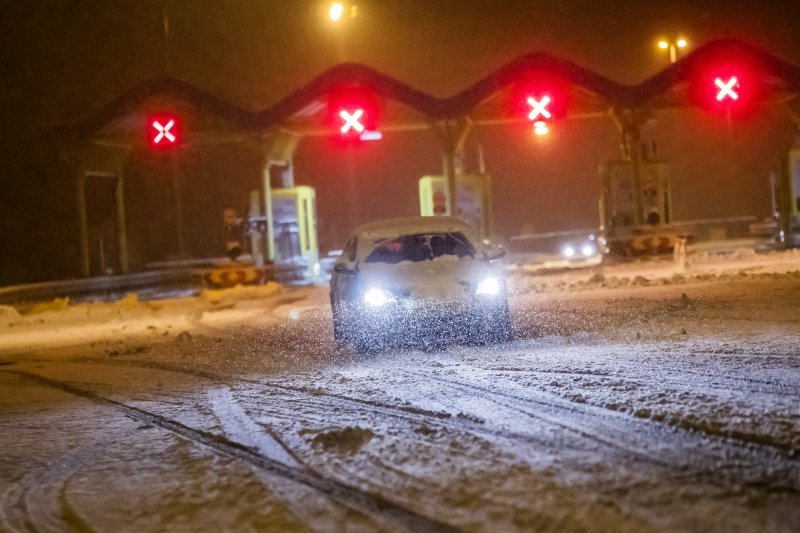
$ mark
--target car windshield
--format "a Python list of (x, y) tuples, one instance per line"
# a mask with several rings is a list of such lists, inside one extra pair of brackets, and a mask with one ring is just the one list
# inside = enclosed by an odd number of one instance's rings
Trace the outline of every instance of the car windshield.
[(453, 256), (460, 259), (468, 256), (474, 258), (475, 250), (463, 233), (459, 232), (451, 233), (426, 233), (402, 236), (397, 238), (378, 241), (374, 249), (366, 258), (365, 263), (382, 263), (395, 264), (404, 261), (418, 262), (435, 259), (444, 256)]

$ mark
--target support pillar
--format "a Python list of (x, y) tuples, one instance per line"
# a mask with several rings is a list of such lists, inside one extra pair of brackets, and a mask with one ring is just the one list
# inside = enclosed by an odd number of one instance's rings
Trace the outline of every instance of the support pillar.
[(129, 273), (129, 262), (127, 236), (127, 231), (125, 207), (124, 192), (124, 176), (121, 167), (117, 171), (117, 177), (115, 191), (115, 196), (117, 223), (117, 238), (119, 265), (120, 271), (123, 275)]
[(79, 266), (79, 273), (81, 277), (89, 277), (90, 273), (90, 265), (87, 210), (86, 193), (86, 176), (83, 161), (79, 161), (76, 170), (76, 201), (78, 220), (78, 244)]
[(263, 166), (262, 185), (262, 189), (264, 213), (266, 220), (266, 231), (265, 235), (266, 245), (266, 261), (271, 263), (275, 261), (276, 257), (275, 246), (275, 239), (273, 221), (272, 196), (271, 191), (271, 181), (270, 170), (271, 166), (269, 161)]
[[(256, 266), (261, 267), (265, 265), (265, 254), (268, 252), (265, 248), (265, 240), (262, 235), (257, 232), (251, 232), (250, 237), (250, 248), (251, 254)], [(255, 189), (250, 192), (248, 215), (251, 219), (261, 216), (261, 197), (259, 189)]]
[(785, 246), (790, 247), (796, 246), (794, 233), (800, 226), (800, 220), (798, 216), (800, 209), (800, 100), (796, 98), (786, 104), (786, 111), (796, 128), (794, 142), (782, 164), (778, 176), (779, 182), (777, 186), (779, 194), (778, 208), (780, 228), (783, 232)]
[(644, 201), (642, 195), (642, 162), (643, 156), (642, 152), (641, 131), (642, 126), (649, 116), (647, 111), (639, 109), (613, 109), (610, 115), (622, 135), (622, 158), (631, 162), (631, 170), (634, 192), (634, 225), (640, 225), (644, 222), (643, 213)]
[(178, 248), (178, 254), (180, 258), (186, 258), (188, 255), (185, 239), (185, 234), (181, 191), (180, 182), (180, 167), (173, 154), (169, 154), (170, 159), (169, 163), (175, 206), (175, 212), (176, 236)]
[(265, 245), (266, 255), (265, 259), (270, 262), (274, 262), (276, 258), (274, 229), (273, 224), (272, 193), (272, 168), (280, 166), (285, 167), (281, 177), (281, 187), (286, 188), (294, 187), (293, 156), (301, 137), (296, 134), (281, 130), (266, 138), (259, 139), (259, 148), (262, 154), (261, 165), (261, 192), (263, 212), (266, 222)]
[(438, 129), (441, 133), (443, 152), (443, 168), (446, 186), (447, 194), (446, 202), (447, 214), (451, 216), (459, 216), (457, 209), (457, 171), (459, 170), (457, 162), (463, 151), (463, 146), (471, 130), (472, 123), (467, 117), (457, 120), (445, 119)]

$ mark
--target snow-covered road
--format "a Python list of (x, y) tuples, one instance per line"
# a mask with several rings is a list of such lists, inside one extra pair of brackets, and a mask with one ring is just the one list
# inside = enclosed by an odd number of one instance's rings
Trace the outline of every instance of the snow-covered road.
[[(0, 355), (0, 529), (54, 531), (386, 530), (579, 531), (796, 531), (800, 530), (800, 271), (658, 282), (608, 283), (608, 276), (564, 287), (524, 289), (511, 299), (516, 341), (497, 347), (454, 347), (432, 352), (407, 351), (363, 357), (333, 347), (324, 287), (273, 296), (269, 321), (255, 304), (228, 306), (218, 312), (238, 312), (239, 322), (215, 321), (207, 308), (171, 325), (142, 314), (136, 335), (54, 346), (42, 341), (26, 350), (18, 344)], [(11, 329), (35, 327), (20, 317)]]

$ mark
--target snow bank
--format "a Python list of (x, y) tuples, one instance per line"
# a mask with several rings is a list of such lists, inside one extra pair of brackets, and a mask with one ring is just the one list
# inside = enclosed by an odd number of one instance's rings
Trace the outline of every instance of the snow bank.
[(264, 285), (248, 287), (239, 286), (229, 289), (203, 291), (199, 296), (159, 300), (140, 301), (135, 293), (129, 293), (117, 301), (70, 304), (69, 298), (60, 298), (38, 304), (23, 314), (10, 306), (0, 306), (0, 353), (11, 353), (22, 350), (89, 343), (103, 340), (110, 341), (142, 337), (167, 336), (181, 332), (200, 328), (221, 327), (256, 321), (260, 323), (284, 320), (286, 315), (274, 313), (285, 305), (287, 299), (305, 298), (303, 291), (287, 291), (279, 284), (271, 282)]
[(717, 281), (723, 282), (745, 277), (769, 277), (780, 275), (800, 276), (800, 250), (790, 250), (760, 254), (749, 248), (723, 253), (701, 252), (689, 255), (686, 269), (678, 269), (670, 259), (658, 258), (646, 258), (628, 263), (599, 265), (591, 268), (575, 269), (546, 274), (536, 273), (526, 265), (515, 264), (509, 268), (508, 285), (515, 292), (592, 289), (600, 287), (609, 288), (641, 287)]
[[(286, 290), (275, 282), (264, 285), (218, 290), (207, 290), (193, 297), (140, 301), (134, 293), (114, 302), (72, 303), (67, 297), (43, 303), (23, 313), (9, 306), (0, 306), (0, 354), (13, 355), (45, 348), (85, 345), (101, 341), (117, 343), (125, 349), (168, 340), (183, 332), (201, 332), (205, 335), (215, 335), (238, 326), (258, 326), (281, 322), (293, 323), (303, 316), (314, 315), (320, 324), (329, 325), (328, 287), (320, 285)], [(656, 259), (570, 270), (552, 274), (535, 274), (519, 266), (509, 271), (508, 284), (512, 293), (551, 292), (556, 296), (561, 291), (634, 288), (787, 276), (800, 279), (800, 250), (758, 254), (746, 249), (723, 254), (693, 253), (686, 269), (678, 272), (670, 260)], [(317, 332), (304, 331), (298, 336), (307, 338)]]

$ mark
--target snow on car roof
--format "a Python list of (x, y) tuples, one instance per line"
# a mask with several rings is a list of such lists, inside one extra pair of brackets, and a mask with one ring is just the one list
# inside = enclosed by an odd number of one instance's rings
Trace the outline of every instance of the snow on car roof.
[(378, 220), (360, 225), (353, 232), (362, 240), (377, 240), (419, 233), (434, 232), (452, 232), (456, 231), (463, 232), (467, 237), (472, 239), (472, 233), (468, 224), (457, 217), (433, 216), (417, 216), (413, 217), (404, 217)]

